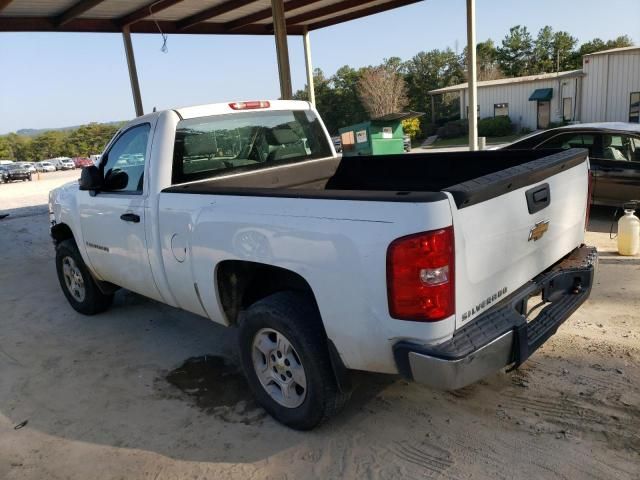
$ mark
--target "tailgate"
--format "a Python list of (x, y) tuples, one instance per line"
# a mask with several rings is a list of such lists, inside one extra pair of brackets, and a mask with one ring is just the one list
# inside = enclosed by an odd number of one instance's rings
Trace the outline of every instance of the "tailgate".
[(583, 149), (571, 149), (447, 188), (450, 195), (455, 236), (456, 328), (463, 326), (546, 269), (583, 243), (588, 192), (588, 170), (587, 151)]

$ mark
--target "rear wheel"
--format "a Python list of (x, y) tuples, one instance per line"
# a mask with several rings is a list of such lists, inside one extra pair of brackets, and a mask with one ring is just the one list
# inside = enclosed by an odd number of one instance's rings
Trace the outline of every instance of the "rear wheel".
[(278, 421), (292, 428), (306, 430), (313, 428), (339, 411), (349, 398), (350, 394), (339, 390), (330, 362), (325, 333), (317, 310), (312, 300), (305, 296), (294, 292), (279, 292), (261, 300), (249, 307), (239, 326), (239, 335), (241, 363), (249, 384), (259, 403)]
[(56, 266), (59, 282), (65, 296), (75, 310), (86, 315), (93, 315), (104, 311), (112, 304), (113, 294), (105, 294), (101, 292), (86, 266), (73, 239), (61, 241), (56, 247)]

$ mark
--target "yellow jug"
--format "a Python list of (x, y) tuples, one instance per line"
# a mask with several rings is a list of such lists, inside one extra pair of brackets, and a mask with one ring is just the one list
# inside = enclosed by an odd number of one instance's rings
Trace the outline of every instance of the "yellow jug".
[(618, 254), (623, 255), (632, 256), (640, 253), (640, 219), (634, 215), (635, 210), (629, 209), (625, 209), (625, 214), (618, 220), (618, 235), (617, 239), (618, 243)]

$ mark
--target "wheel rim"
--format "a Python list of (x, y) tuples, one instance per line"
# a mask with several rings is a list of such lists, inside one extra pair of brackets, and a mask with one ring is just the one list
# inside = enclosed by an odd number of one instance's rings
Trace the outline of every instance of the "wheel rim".
[(262, 386), (272, 399), (281, 405), (290, 408), (296, 408), (304, 402), (307, 390), (305, 370), (296, 351), (289, 340), (281, 333), (272, 329), (261, 329), (254, 337), (252, 348), (252, 357), (254, 370)]
[(63, 275), (66, 287), (68, 291), (75, 300), (79, 302), (83, 302), (86, 295), (84, 281), (81, 272), (73, 258), (66, 255), (62, 260)]

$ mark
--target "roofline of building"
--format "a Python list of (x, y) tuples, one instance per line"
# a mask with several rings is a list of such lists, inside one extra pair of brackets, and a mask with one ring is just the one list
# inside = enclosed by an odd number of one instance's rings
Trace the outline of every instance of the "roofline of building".
[(623, 47), (622, 47), (605, 50), (583, 55), (583, 57), (599, 55), (606, 54), (621, 52), (636, 50), (640, 50), (640, 45), (637, 46)]
[[(548, 73), (518, 77), (505, 78), (501, 79), (485, 81), (479, 81), (477, 85), (480, 88), (508, 84), (534, 82), (545, 80), (563, 79), (566, 78), (581, 77), (585, 75), (581, 68), (577, 70), (565, 71), (552, 73)], [(469, 87), (466, 81), (465, 83), (455, 85), (429, 91), (428, 95), (434, 95), (452, 92), (461, 90), (465, 90)]]

